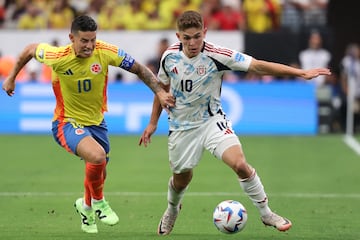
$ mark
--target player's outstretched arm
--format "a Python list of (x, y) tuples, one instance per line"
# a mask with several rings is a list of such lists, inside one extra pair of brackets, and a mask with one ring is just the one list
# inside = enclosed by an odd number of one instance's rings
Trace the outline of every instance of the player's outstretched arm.
[(289, 76), (302, 78), (308, 80), (312, 79), (320, 75), (331, 75), (331, 73), (330, 69), (324, 68), (316, 68), (307, 70), (296, 68), (286, 65), (283, 64), (259, 60), (253, 58), (248, 71), (253, 72), (259, 75), (285, 76)]
[(35, 56), (36, 48), (39, 44), (29, 44), (29, 45), (25, 47), (16, 60), (15, 64), (12, 70), (11, 71), (9, 76), (7, 76), (2, 85), (2, 89), (10, 96), (13, 96), (15, 92), (15, 81), (16, 77), (22, 68)]
[(168, 111), (170, 107), (174, 107), (175, 103), (175, 99), (174, 98), (170, 93), (165, 91), (159, 83), (156, 77), (152, 71), (147, 67), (137, 62), (136, 61), (132, 67), (131, 66), (130, 72), (131, 72), (137, 75), (158, 97), (161, 105), (166, 111)]

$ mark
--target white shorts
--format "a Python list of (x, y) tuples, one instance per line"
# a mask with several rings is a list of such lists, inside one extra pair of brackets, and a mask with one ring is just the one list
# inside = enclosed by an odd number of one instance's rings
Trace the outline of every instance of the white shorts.
[(231, 127), (231, 122), (226, 119), (224, 115), (218, 114), (210, 118), (201, 126), (197, 128), (184, 131), (172, 131), (168, 140), (168, 146), (170, 166), (171, 170), (175, 173), (182, 173), (194, 168), (199, 162), (203, 155), (204, 150), (207, 150), (217, 158), (221, 159), (223, 152), (230, 147), (234, 145), (240, 145), (241, 143)]

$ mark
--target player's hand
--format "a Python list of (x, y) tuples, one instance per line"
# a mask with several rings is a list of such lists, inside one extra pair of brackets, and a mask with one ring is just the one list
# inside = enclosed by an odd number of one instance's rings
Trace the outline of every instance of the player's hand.
[(6, 78), (3, 83), (2, 85), (2, 89), (6, 92), (8, 96), (13, 96), (15, 93), (15, 81), (11, 80), (13, 79), (7, 78)]
[(169, 113), (170, 109), (171, 108), (175, 106), (175, 99), (172, 95), (171, 93), (167, 92), (164, 90), (165, 91), (161, 91), (157, 92), (157, 96), (159, 100), (162, 107)]
[(139, 141), (139, 146), (141, 146), (142, 142), (146, 148), (148, 144), (151, 143), (151, 136), (156, 130), (157, 126), (153, 124), (149, 124), (145, 129)]
[(309, 80), (310, 80), (321, 75), (331, 75), (331, 73), (330, 69), (324, 68), (316, 68), (314, 69), (306, 70), (304, 73), (303, 78)]

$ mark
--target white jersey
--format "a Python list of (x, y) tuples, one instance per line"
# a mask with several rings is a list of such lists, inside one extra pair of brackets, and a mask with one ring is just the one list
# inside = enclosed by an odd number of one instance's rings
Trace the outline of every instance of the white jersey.
[(170, 109), (169, 118), (169, 129), (172, 131), (180, 131), (195, 128), (200, 126), (212, 116), (219, 113), (223, 113), (221, 106), (221, 101), (220, 97), (221, 93), (222, 76), (225, 71), (247, 71), (249, 67), (252, 57), (248, 55), (226, 48), (218, 46), (208, 42), (204, 42), (204, 46), (200, 54), (192, 58), (188, 58), (182, 50), (182, 43), (177, 43), (169, 47), (164, 53), (161, 60), (158, 76), (159, 80), (166, 85), (170, 84), (170, 91), (176, 99), (176, 103), (174, 108)]

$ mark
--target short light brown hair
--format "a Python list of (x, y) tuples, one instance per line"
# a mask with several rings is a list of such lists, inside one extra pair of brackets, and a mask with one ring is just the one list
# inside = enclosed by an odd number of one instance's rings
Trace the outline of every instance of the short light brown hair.
[(184, 12), (178, 17), (177, 22), (177, 27), (178, 31), (183, 31), (190, 28), (194, 28), (201, 29), (204, 27), (203, 20), (203, 19), (200, 13), (197, 13), (199, 12), (189, 10)]

